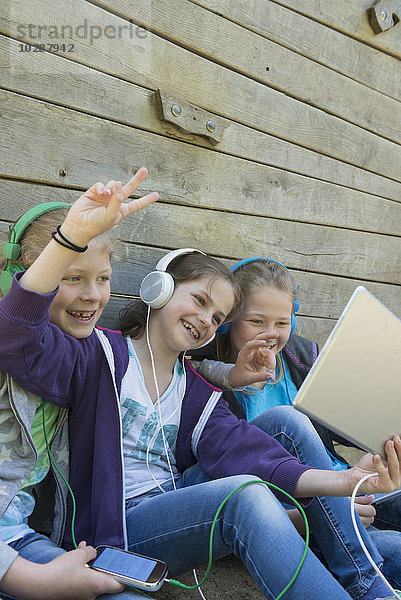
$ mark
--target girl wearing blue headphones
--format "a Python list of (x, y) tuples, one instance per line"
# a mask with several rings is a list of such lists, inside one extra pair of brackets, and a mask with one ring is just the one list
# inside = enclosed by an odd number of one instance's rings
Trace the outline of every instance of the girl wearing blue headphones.
[[(254, 257), (239, 261), (230, 268), (243, 293), (244, 301), (242, 312), (236, 320), (219, 327), (215, 346), (207, 348), (196, 357), (209, 356), (200, 363), (196, 363), (199, 372), (208, 380), (225, 389), (224, 396), (233, 412), (238, 416), (245, 419), (280, 441), (286, 449), (295, 454), (301, 462), (323, 469), (347, 470), (344, 459), (335, 452), (331, 433), (320, 424), (310, 422), (308, 418), (291, 407), (297, 392), (318, 354), (317, 344), (295, 334), (296, 322), (295, 313), (299, 310), (298, 289), (292, 275), (285, 266), (274, 260), (263, 257)], [(387, 509), (385, 519), (380, 525), (383, 532), (368, 526), (374, 521), (375, 510), (371, 504), (373, 497), (359, 497), (356, 509), (385, 560), (384, 572), (397, 588), (401, 585), (401, 564), (398, 548), (401, 541), (400, 534), (385, 529), (401, 530), (401, 505), (399, 497), (392, 501), (391, 518)], [(349, 522), (350, 532), (352, 527), (349, 515), (345, 515), (344, 520)], [(294, 510), (291, 516), (299, 522), (299, 517)], [(330, 507), (333, 499), (324, 499)]]
[[(333, 527), (330, 519), (320, 520), (319, 498), (312, 502), (309, 497), (321, 494), (348, 494), (360, 480), (362, 492), (394, 490), (401, 477), (401, 440), (397, 438), (387, 444), (388, 469), (379, 457), (364, 456), (357, 466), (343, 473), (306, 467), (262, 430), (236, 418), (228, 409), (219, 391), (194, 372), (188, 363), (179, 361), (181, 353), (201, 346), (212, 338), (218, 326), (231, 316), (238, 299), (238, 287), (226, 267), (190, 248), (166, 256), (141, 285), (142, 311), (138, 318), (128, 313), (123, 334), (95, 331), (77, 340), (49, 322), (49, 311), (58, 284), (78, 253), (84, 253), (91, 240), (143, 205), (144, 200), (125, 204), (120, 183), (110, 182), (106, 187), (95, 185), (75, 203), (42, 254), (22, 276), (15, 275), (10, 293), (0, 302), (0, 366), (32, 393), (39, 394), (50, 402), (69, 409), (70, 458), (70, 483), (77, 501), (76, 536), (93, 545), (108, 544), (165, 560), (173, 576), (208, 561), (210, 527), (216, 514), (213, 542), (213, 559), (235, 552), (242, 560), (266, 597), (272, 600), (280, 594), (296, 570), (306, 547), (277, 498), (281, 493), (260, 484), (260, 478), (303, 500), (314, 531), (339, 582), (309, 550), (293, 584), (286, 593), (287, 600), (319, 600), (326, 596), (338, 599), (374, 600), (385, 595), (386, 587), (376, 580), (376, 572), (366, 560), (355, 559), (356, 542), (343, 543), (341, 522)], [(63, 546), (72, 548), (71, 511), (70, 505)], [(378, 564), (382, 559), (362, 527), (360, 534)], [(232, 495), (234, 489), (257, 479), (257, 484), (248, 485)], [(367, 472), (372, 478), (361, 482)], [(357, 576), (352, 575), (357, 563)]]

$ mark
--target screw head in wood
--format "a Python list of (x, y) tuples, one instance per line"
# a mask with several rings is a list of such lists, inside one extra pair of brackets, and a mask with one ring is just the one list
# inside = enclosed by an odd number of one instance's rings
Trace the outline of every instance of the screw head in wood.
[(210, 132), (214, 132), (215, 130), (215, 124), (212, 120), (208, 120), (206, 124), (206, 129)]
[(180, 116), (180, 115), (182, 111), (180, 107), (178, 105), (174, 104), (171, 108), (171, 110), (172, 114), (176, 117)]

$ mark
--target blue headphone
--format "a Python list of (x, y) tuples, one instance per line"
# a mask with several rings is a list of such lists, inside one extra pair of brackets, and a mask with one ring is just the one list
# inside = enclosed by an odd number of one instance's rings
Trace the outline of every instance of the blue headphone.
[[(300, 304), (298, 298), (298, 294), (299, 286), (296, 286), (295, 281), (292, 275), (288, 269), (280, 262), (270, 258), (261, 256), (259, 257), (252, 257), (244, 259), (236, 263), (230, 267), (230, 271), (234, 272), (247, 264), (261, 260), (265, 260), (276, 263), (286, 270), (290, 275), (294, 283), (295, 296), (292, 314), (291, 315), (291, 324), (290, 337), (294, 331), (296, 327), (296, 320), (295, 313), (299, 310)], [(221, 334), (225, 334), (229, 332), (231, 323), (227, 322), (222, 324), (217, 331)]]

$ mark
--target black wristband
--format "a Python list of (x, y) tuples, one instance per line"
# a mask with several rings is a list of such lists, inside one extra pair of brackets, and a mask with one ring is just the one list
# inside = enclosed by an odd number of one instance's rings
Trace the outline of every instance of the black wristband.
[[(54, 241), (55, 241), (62, 246), (72, 251), (80, 253), (85, 252), (88, 248), (87, 244), (85, 247), (81, 247), (75, 244), (70, 241), (62, 234), (60, 225), (58, 225), (55, 232), (54, 230), (51, 235)], [(61, 239), (57, 238), (57, 234), (59, 235)]]

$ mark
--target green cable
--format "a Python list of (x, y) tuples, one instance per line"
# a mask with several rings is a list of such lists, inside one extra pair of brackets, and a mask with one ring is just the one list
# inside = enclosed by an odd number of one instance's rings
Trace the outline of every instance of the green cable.
[(73, 507), (71, 524), (71, 528), (72, 540), (74, 545), (77, 550), (78, 547), (75, 538), (75, 531), (74, 531), (76, 512), (76, 503), (74, 495), (72, 490), (68, 482), (65, 477), (61, 472), (54, 460), (51, 453), (49, 446), (46, 430), (45, 423), (45, 415), (44, 402), (42, 398), (40, 398), (42, 411), (42, 419), (44, 435), (47, 450), (49, 458), (52, 464), (59, 474), (66, 485), (71, 496)]
[(293, 502), (300, 512), (304, 519), (306, 531), (305, 538), (305, 548), (300, 562), (291, 580), (275, 599), (279, 600), (292, 585), (297, 577), (302, 566), (305, 560), (309, 544), (309, 527), (305, 512), (299, 503), (291, 495), (272, 483), (261, 480), (253, 480), (244, 483), (233, 490), (223, 501), (220, 505), (213, 520), (210, 534), (209, 545), (209, 560), (205, 574), (202, 579), (198, 584), (191, 586), (186, 585), (173, 579), (165, 580), (172, 585), (189, 590), (199, 588), (206, 580), (210, 572), (212, 564), (212, 549), (213, 535), (217, 520), (218, 517), (224, 505), (235, 492), (249, 484), (256, 483), (262, 483), (280, 492), (290, 499)]
[[(305, 548), (300, 562), (291, 580), (275, 599), (280, 600), (285, 593), (293, 584), (305, 560), (309, 544), (309, 527), (306, 515), (301, 505), (291, 495), (272, 483), (261, 480), (253, 480), (244, 483), (236, 488), (223, 500), (218, 509), (213, 520), (209, 540), (209, 559), (206, 571), (201, 581), (193, 586), (189, 586), (173, 579), (164, 580), (174, 586), (190, 590), (199, 588), (206, 580), (209, 576), (212, 564), (213, 540), (213, 536), (218, 517), (223, 507), (233, 494), (242, 488), (250, 484), (257, 483), (261, 483), (273, 488), (286, 496), (293, 502), (300, 512), (304, 519), (306, 532), (305, 535)], [(43, 431), (47, 450), (50, 461), (59, 474), (66, 485), (71, 496), (73, 507), (71, 526), (71, 530), (73, 545), (77, 548), (74, 529), (76, 513), (76, 501), (72, 490), (68, 482), (58, 467), (53, 458), (49, 447), (45, 424), (45, 418), (44, 401), (41, 399)], [(133, 588), (148, 598), (153, 598), (137, 588)]]

